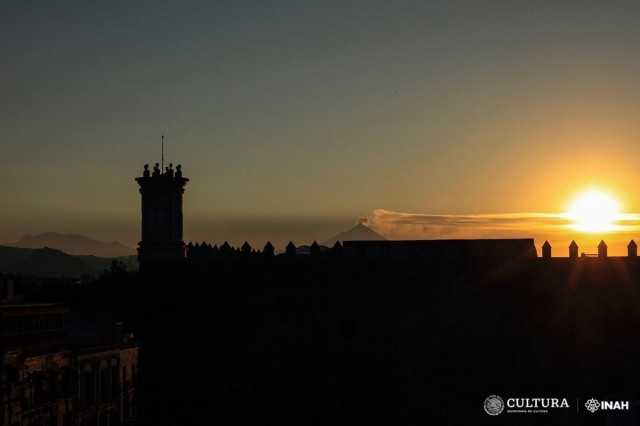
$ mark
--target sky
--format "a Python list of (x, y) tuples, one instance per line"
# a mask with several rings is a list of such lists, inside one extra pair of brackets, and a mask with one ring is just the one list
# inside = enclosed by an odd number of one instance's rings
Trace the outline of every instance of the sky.
[[(618, 199), (624, 214), (640, 212), (638, 189), (640, 176), (640, 4), (636, 1), (394, 1), (109, 1), (27, 1), (1, 1), (0, 14), (0, 243), (15, 242), (23, 235), (48, 231), (82, 234), (135, 247), (140, 237), (140, 196), (134, 178), (142, 175), (143, 164), (161, 162), (161, 135), (165, 140), (164, 161), (179, 164), (190, 181), (184, 194), (185, 240), (263, 246), (269, 239), (279, 248), (292, 239), (297, 245), (323, 241), (353, 226), (361, 218), (389, 238), (464, 238), (535, 237), (538, 249), (547, 238), (562, 256), (573, 238), (590, 253), (601, 238), (610, 241), (610, 253), (625, 252), (629, 240), (640, 236), (635, 227), (601, 235), (580, 235), (560, 226), (549, 217), (566, 211), (572, 199), (587, 188), (598, 187)], [(502, 225), (522, 215), (539, 219), (507, 227)], [(475, 219), (489, 215), (493, 225)], [(474, 220), (441, 220), (453, 216)], [(403, 217), (402, 228), (391, 217)]]

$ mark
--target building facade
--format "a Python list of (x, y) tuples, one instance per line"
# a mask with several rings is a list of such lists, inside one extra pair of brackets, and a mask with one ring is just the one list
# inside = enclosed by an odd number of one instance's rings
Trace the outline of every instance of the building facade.
[(0, 401), (0, 423), (9, 426), (44, 425), (51, 426), (73, 426), (90, 425), (101, 426), (130, 425), (135, 423), (137, 414), (135, 395), (137, 376), (137, 348), (132, 341), (122, 342), (122, 333), (119, 340), (90, 345), (79, 345), (66, 331), (69, 309), (57, 304), (14, 303), (8, 298), (0, 302), (0, 366), (2, 373), (2, 385)]

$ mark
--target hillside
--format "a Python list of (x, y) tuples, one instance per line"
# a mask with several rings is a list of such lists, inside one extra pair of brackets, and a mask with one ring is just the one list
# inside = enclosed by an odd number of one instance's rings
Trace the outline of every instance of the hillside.
[[(105, 270), (110, 270), (114, 258), (97, 257), (92, 255), (86, 256), (73, 256), (56, 249), (47, 248), (43, 249), (29, 249), (0, 246), (0, 272), (14, 274), (57, 277), (61, 276), (72, 277), (77, 277), (84, 275), (98, 276)], [(127, 271), (138, 271), (137, 255), (123, 256), (115, 258), (118, 262), (122, 262), (125, 266)]]
[(5, 246), (12, 247), (37, 249), (45, 247), (54, 248), (71, 255), (90, 255), (107, 258), (112, 258), (122, 256), (136, 255), (136, 250), (126, 246), (116, 241), (108, 243), (104, 243), (96, 240), (91, 239), (83, 235), (69, 234), (61, 234), (53, 232), (46, 232), (41, 234), (34, 236), (28, 234), (22, 237), (18, 242), (14, 243), (4, 244)]
[(90, 268), (78, 258), (65, 253), (59, 250), (50, 248), (34, 249), (28, 258), (16, 262), (6, 267), (3, 272), (8, 273), (40, 276), (55, 277), (78, 277), (82, 275), (96, 275), (97, 271)]

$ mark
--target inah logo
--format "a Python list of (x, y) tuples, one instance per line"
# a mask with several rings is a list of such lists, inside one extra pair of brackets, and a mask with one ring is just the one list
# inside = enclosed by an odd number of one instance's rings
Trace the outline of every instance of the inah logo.
[(501, 397), (496, 395), (491, 395), (485, 399), (484, 404), (484, 408), (487, 414), (494, 416), (498, 415), (503, 411), (504, 407), (504, 403)]
[(621, 401), (599, 401), (592, 398), (585, 403), (585, 407), (592, 413), (599, 409), (604, 410), (629, 410), (629, 402), (627, 401), (619, 402)]
[(596, 400), (592, 398), (593, 399), (589, 399), (585, 404), (585, 407), (592, 413), (593, 413), (599, 409), (600, 405), (599, 401)]

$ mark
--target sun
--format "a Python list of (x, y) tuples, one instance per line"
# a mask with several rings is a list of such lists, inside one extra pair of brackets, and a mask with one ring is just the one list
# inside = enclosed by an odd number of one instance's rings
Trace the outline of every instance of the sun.
[(599, 190), (590, 190), (578, 196), (571, 204), (569, 211), (569, 218), (575, 222), (572, 228), (579, 231), (591, 233), (609, 232), (616, 229), (615, 221), (619, 218), (620, 210), (619, 203), (612, 197), (606, 193)]

